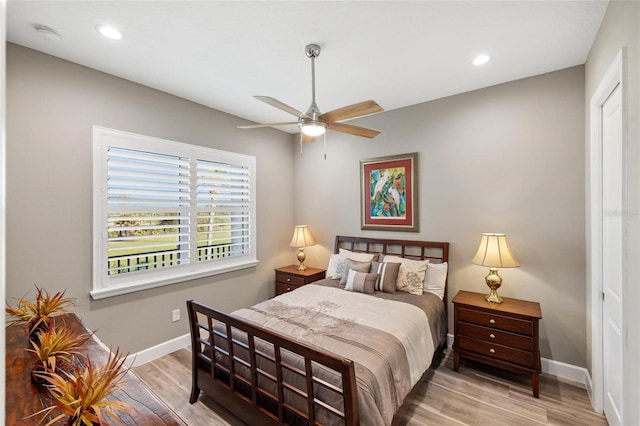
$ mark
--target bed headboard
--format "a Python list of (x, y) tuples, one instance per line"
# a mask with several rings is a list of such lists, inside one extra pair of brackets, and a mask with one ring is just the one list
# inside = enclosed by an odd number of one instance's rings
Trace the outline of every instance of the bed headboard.
[[(438, 242), (407, 240), (387, 239), (341, 236), (337, 235), (335, 239), (334, 253), (338, 253), (340, 248), (356, 252), (369, 253), (381, 253), (385, 255), (392, 255), (419, 260), (429, 260), (430, 262), (439, 263), (448, 262), (449, 252), (449, 242)], [(444, 301), (446, 310), (448, 299), (448, 273), (445, 283)]]

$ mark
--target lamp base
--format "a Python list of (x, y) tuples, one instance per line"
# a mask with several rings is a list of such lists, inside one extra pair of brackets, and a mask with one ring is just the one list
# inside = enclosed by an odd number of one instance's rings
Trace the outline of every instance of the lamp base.
[(306, 256), (303, 250), (303, 248), (299, 248), (299, 250), (297, 254), (297, 258), (299, 262), (299, 264), (297, 270), (299, 271), (303, 271), (307, 270), (307, 268), (304, 264), (304, 260), (306, 259)]
[(490, 303), (498, 304), (503, 303), (503, 299), (497, 294), (497, 289), (501, 286), (503, 279), (498, 273), (498, 268), (490, 268), (489, 273), (485, 278), (485, 281), (488, 287), (491, 289), (490, 294), (485, 297), (485, 300)]
[(489, 293), (486, 297), (485, 295), (485, 300), (490, 303), (493, 303), (498, 304), (503, 303), (503, 299), (499, 296), (495, 290), (491, 290), (490, 295)]

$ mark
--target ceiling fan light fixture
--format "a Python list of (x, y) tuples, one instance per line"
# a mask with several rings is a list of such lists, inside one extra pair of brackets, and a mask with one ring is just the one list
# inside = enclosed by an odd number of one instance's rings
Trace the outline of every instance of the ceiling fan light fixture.
[(310, 121), (312, 122), (301, 123), (300, 127), (301, 127), (301, 132), (308, 136), (312, 136), (314, 137), (319, 136), (325, 133), (327, 127), (325, 123), (318, 121)]

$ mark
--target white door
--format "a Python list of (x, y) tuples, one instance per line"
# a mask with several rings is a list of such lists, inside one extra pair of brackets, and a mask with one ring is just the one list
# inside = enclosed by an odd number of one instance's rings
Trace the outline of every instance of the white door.
[(622, 418), (623, 384), (623, 358), (624, 342), (623, 338), (622, 291), (624, 278), (626, 233), (625, 226), (625, 196), (624, 192), (625, 152), (622, 137), (622, 108), (621, 88), (618, 84), (602, 106), (602, 173), (603, 227), (602, 231), (603, 253), (602, 283), (603, 291), (603, 361), (604, 413), (610, 425), (620, 425), (624, 422)]

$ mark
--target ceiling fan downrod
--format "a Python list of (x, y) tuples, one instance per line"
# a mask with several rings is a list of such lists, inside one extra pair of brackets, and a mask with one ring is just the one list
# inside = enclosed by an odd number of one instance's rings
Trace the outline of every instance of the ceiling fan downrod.
[(315, 59), (319, 56), (321, 48), (316, 44), (308, 44), (305, 48), (306, 55), (311, 59), (312, 91), (312, 102), (306, 114), (309, 118), (300, 118), (299, 124), (303, 133), (312, 136), (317, 136), (324, 133), (326, 130), (327, 126), (325, 122), (318, 117), (322, 114), (321, 113), (316, 103), (315, 82)]
[(307, 113), (312, 119), (312, 120), (316, 121), (318, 116), (320, 115), (320, 111), (316, 103), (315, 78), (315, 60), (320, 54), (321, 48), (316, 44), (310, 44), (305, 47), (306, 54), (311, 60), (312, 87), (312, 102)]

